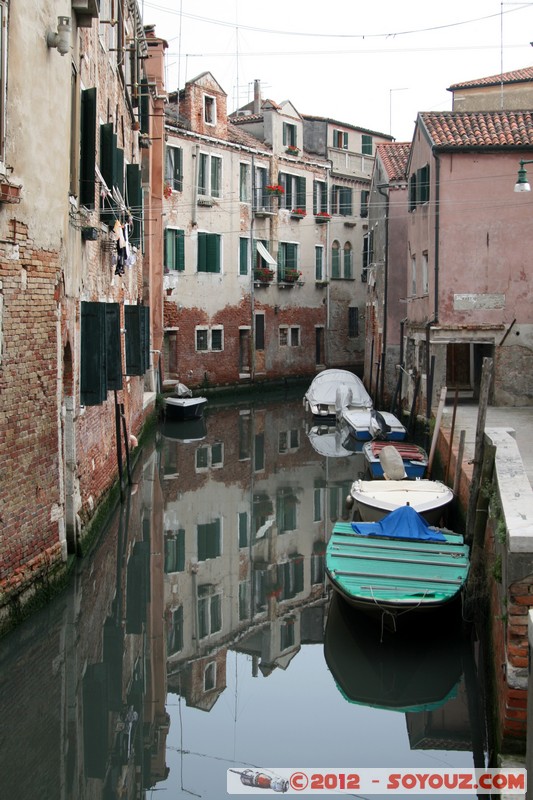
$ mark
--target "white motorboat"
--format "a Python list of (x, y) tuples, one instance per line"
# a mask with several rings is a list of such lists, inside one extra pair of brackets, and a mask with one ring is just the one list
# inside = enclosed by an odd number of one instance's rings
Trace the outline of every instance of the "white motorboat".
[(193, 396), (192, 391), (182, 383), (176, 383), (174, 394), (170, 395), (165, 398), (165, 418), (175, 420), (190, 420), (200, 418), (203, 413), (204, 407), (207, 402), (207, 398), (200, 396)]
[(350, 435), (358, 441), (367, 441), (375, 439), (390, 441), (404, 441), (406, 434), (406, 429), (396, 416), (388, 412), (379, 412), (373, 409), (363, 409), (346, 406), (341, 410), (341, 417), (348, 428)]
[(378, 521), (392, 511), (402, 506), (408, 505), (412, 507), (432, 525), (438, 524), (445, 509), (452, 501), (454, 496), (453, 491), (442, 482), (428, 479), (402, 480), (357, 480), (353, 482), (349, 499), (354, 502), (362, 520), (370, 522)]
[(349, 371), (340, 369), (328, 369), (319, 373), (313, 380), (304, 397), (304, 405), (316, 417), (334, 417), (338, 416), (342, 408), (347, 406), (353, 408), (370, 409), (372, 405), (372, 400), (367, 392), (361, 379)]

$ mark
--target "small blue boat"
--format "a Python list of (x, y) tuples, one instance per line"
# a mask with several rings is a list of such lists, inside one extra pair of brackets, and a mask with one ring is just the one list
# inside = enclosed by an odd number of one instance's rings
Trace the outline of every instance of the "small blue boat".
[(360, 409), (347, 407), (342, 409), (342, 419), (349, 431), (350, 435), (358, 441), (370, 441), (375, 439), (389, 441), (404, 441), (407, 430), (396, 416), (388, 412), (380, 412), (373, 409)]
[(335, 523), (326, 551), (326, 573), (335, 590), (354, 607), (382, 615), (396, 616), (407, 611), (434, 609), (449, 604), (461, 594), (469, 572), (469, 549), (461, 535), (443, 528), (433, 527), (410, 506), (402, 506), (377, 522)]
[(385, 474), (383, 454), (393, 454), (397, 451), (396, 459), (403, 461), (403, 474), (388, 474), (389, 478), (397, 479), (408, 478), (423, 478), (426, 472), (428, 461), (427, 452), (421, 447), (413, 443), (397, 442), (371, 441), (363, 444), (363, 452), (368, 470), (373, 478), (383, 478)]

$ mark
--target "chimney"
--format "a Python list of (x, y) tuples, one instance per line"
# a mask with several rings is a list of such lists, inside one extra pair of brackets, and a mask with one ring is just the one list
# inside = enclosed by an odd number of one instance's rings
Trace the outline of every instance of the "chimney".
[(253, 113), (255, 114), (260, 114), (261, 108), (261, 87), (259, 79), (254, 79), (254, 90)]

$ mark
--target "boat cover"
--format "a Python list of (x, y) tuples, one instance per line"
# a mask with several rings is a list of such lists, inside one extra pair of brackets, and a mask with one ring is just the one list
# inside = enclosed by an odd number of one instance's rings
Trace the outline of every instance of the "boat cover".
[(352, 529), (361, 536), (373, 536), (398, 539), (408, 539), (443, 542), (447, 539), (438, 529), (431, 527), (423, 517), (411, 506), (405, 505), (391, 512), (381, 520), (377, 522), (352, 522)]
[(356, 376), (348, 371), (339, 369), (328, 369), (318, 374), (313, 380), (306, 394), (306, 397), (310, 404), (329, 404), (334, 405), (337, 397), (337, 390), (339, 386), (343, 386), (351, 390), (351, 395), (350, 404), (354, 406), (372, 408), (372, 401), (365, 388), (361, 380)]

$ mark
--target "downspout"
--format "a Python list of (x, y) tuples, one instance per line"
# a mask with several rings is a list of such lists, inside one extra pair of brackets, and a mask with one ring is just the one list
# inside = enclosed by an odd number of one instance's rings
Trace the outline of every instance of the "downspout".
[[(389, 246), (389, 198), (390, 184), (381, 185), (377, 184), (377, 191), (385, 198), (385, 241), (384, 264), (384, 276), (383, 327), (382, 346), (381, 361), (382, 359), (379, 394), (381, 403), (383, 402), (385, 379), (385, 371), (388, 328), (387, 330), (388, 308), (388, 284)], [(389, 191), (385, 192), (386, 187)]]
[(250, 307), (251, 319), (250, 364), (250, 374), (251, 382), (253, 385), (255, 378), (256, 331), (255, 316), (255, 297), (254, 274), (254, 256), (253, 252), (254, 246), (254, 217), (257, 205), (256, 200), (255, 171), (255, 161), (254, 156), (252, 153), (251, 164), (251, 184), (252, 196), (250, 220), (250, 239), (248, 251), (248, 257), (250, 273)]
[[(434, 236), (435, 240), (434, 247), (434, 312), (433, 319), (428, 321), (425, 327), (426, 349), (426, 397), (428, 409), (428, 418), (432, 403), (432, 399), (428, 394), (428, 388), (430, 376), (430, 365), (431, 361), (430, 354), (430, 329), (432, 325), (438, 324), (439, 316), (438, 312), (439, 310), (439, 248), (440, 223), (440, 158), (433, 147), (433, 156), (435, 160), (435, 217)], [(433, 375), (432, 377), (432, 386), (433, 384)]]
[(198, 156), (199, 152), (199, 146), (197, 143), (193, 148), (192, 156), (193, 160), (193, 173), (194, 179), (193, 188), (193, 205), (191, 218), (191, 222), (193, 227), (197, 225), (197, 213), (198, 191), (198, 184), (199, 162)]
[[(329, 363), (329, 339), (330, 317), (331, 298), (330, 291), (330, 275), (331, 263), (330, 265), (331, 252), (330, 247), (331, 243), (330, 236), (330, 226), (326, 224), (326, 230), (325, 265), (324, 263), (325, 272), (324, 276), (326, 280), (326, 321), (324, 341), (324, 361), (327, 366)], [(327, 165), (326, 189), (327, 207), (328, 213), (331, 213), (330, 198), (331, 164)]]

